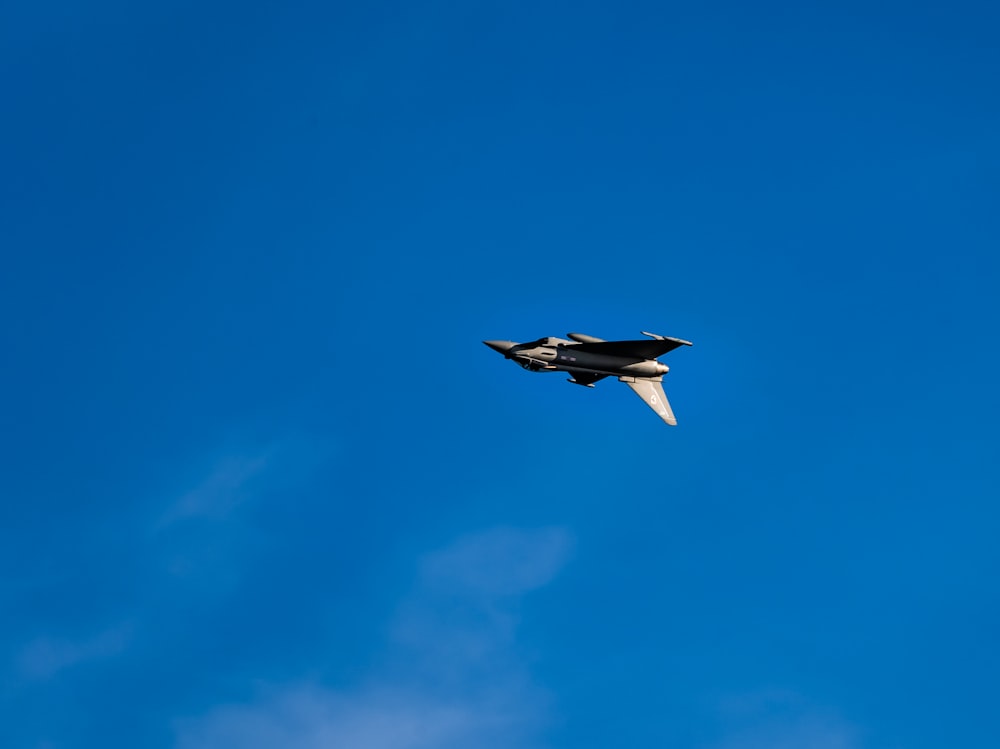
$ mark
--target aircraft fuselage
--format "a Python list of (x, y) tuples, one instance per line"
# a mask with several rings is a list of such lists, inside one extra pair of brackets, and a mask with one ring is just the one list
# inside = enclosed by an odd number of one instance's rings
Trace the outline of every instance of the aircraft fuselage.
[[(516, 344), (512, 342), (486, 342), (490, 346), (529, 371), (550, 371), (583, 372), (613, 376), (655, 377), (668, 373), (669, 367), (653, 359), (613, 356), (578, 350), (577, 343), (549, 338), (528, 343)], [(504, 344), (511, 344), (505, 350)]]

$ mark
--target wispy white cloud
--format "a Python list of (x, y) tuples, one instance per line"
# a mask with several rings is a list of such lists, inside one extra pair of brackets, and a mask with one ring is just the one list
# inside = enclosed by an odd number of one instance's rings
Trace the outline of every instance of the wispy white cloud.
[(521, 529), (506, 527), (498, 527), (485, 532), (464, 536), (449, 547), (427, 555), (421, 562), (421, 581), (426, 588), (434, 591), (488, 597), (517, 596), (548, 584), (565, 564), (571, 545), (570, 533), (561, 528)]
[(267, 503), (276, 499), (285, 500), (289, 494), (294, 493), (322, 461), (330, 459), (330, 445), (294, 438), (285, 438), (261, 445), (227, 452), (218, 457), (192, 486), (174, 494), (148, 528), (151, 536), (148, 548), (155, 565), (176, 580), (183, 580), (189, 591), (211, 591), (217, 595), (240, 585), (249, 555), (259, 551), (266, 542), (268, 528), (261, 520), (261, 510), (266, 514)]
[(425, 555), (419, 560), (417, 586), (401, 604), (391, 627), (392, 640), (398, 657), (410, 663), (421, 662), (422, 668), (444, 683), (467, 683), (471, 672), (513, 672), (514, 639), (518, 622), (518, 605), (524, 595), (551, 582), (568, 560), (572, 547), (572, 536), (566, 529), (557, 527), (529, 529), (498, 527), (486, 531), (462, 536), (448, 546)]
[(118, 655), (125, 650), (132, 636), (132, 623), (124, 623), (82, 639), (39, 637), (28, 642), (21, 650), (17, 659), (20, 674), (27, 679), (36, 680), (45, 680), (65, 669), (85, 662), (98, 660)]
[(158, 530), (187, 519), (227, 520), (245, 503), (252, 501), (268, 491), (299, 481), (330, 455), (330, 446), (292, 437), (287, 437), (263, 445), (226, 452), (217, 458), (203, 476), (170, 500), (157, 523)]
[[(159, 568), (167, 574), (144, 577), (142, 592), (133, 599), (139, 603), (127, 616), (127, 622), (91, 634), (62, 636), (36, 635), (11, 648), (3, 665), (11, 670), (6, 676), (12, 684), (45, 681), (76, 665), (108, 659), (122, 654), (135, 644), (134, 632), (138, 629), (156, 629), (156, 622), (149, 622), (150, 610), (158, 608), (164, 595), (193, 599), (207, 592), (218, 594), (236, 586), (255, 529), (239, 520), (238, 507), (301, 480), (318, 461), (329, 454), (322, 446), (288, 438), (259, 448), (222, 455), (191, 488), (178, 492), (154, 511), (132, 517), (122, 515), (123, 537), (148, 539), (138, 547), (142, 553), (131, 559), (137, 567)], [(45, 583), (54, 586), (70, 573), (65, 571)], [(183, 588), (176, 585), (178, 577), (184, 580)]]
[(413, 690), (389, 690), (381, 687), (352, 694), (344, 694), (314, 685), (296, 685), (264, 695), (254, 704), (222, 706), (203, 718), (179, 722), (177, 749), (206, 749), (225, 746), (235, 749), (327, 749), (356, 747), (360, 749), (436, 749), (450, 747), (471, 749), (509, 746), (513, 736), (511, 723), (524, 719), (521, 712), (510, 713), (490, 705), (463, 699), (448, 700), (425, 695)]
[(722, 703), (719, 711), (722, 724), (726, 727), (726, 735), (720, 742), (711, 745), (711, 749), (861, 749), (862, 745), (858, 730), (834, 711), (811, 703), (793, 690), (767, 689), (726, 699)]
[(270, 464), (272, 455), (269, 451), (258, 454), (224, 456), (196, 486), (186, 491), (169, 506), (158, 526), (163, 527), (186, 518), (199, 517), (223, 517), (251, 495), (253, 481), (261, 476)]
[(530, 529), (498, 528), (462, 537), (449, 546), (424, 556), (419, 562), (416, 585), (401, 603), (390, 627), (385, 659), (363, 683), (349, 689), (335, 689), (310, 681), (263, 689), (253, 702), (217, 706), (201, 716), (177, 722), (177, 749), (203, 749), (220, 746), (249, 749), (279, 746), (289, 749), (329, 749), (333, 747), (376, 749), (488, 749), (513, 746), (528, 747), (539, 744), (539, 729), (545, 724), (550, 697), (533, 679), (516, 645), (517, 603), (525, 594), (550, 582), (567, 561), (571, 545), (571, 535), (563, 528)]

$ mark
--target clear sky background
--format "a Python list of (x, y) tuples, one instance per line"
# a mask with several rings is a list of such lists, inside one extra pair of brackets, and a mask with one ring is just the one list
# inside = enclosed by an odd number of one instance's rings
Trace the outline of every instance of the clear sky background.
[[(9, 3), (0, 12), (0, 312), (2, 316), (0, 527), (0, 746), (7, 748), (563, 749), (645, 747), (684, 749), (991, 749), (1000, 746), (1000, 590), (997, 348), (1000, 229), (1000, 17), (993, 3), (316, 3)], [(589, 390), (518, 369), (479, 342), (487, 338), (526, 340), (574, 331), (621, 339), (645, 329), (695, 342), (667, 356), (665, 386), (681, 425), (669, 429), (624, 386), (608, 380)]]

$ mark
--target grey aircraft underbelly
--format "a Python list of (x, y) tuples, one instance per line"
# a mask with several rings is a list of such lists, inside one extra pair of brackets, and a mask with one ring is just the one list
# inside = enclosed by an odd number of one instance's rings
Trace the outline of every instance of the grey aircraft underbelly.
[(677, 421), (662, 388), (662, 377), (670, 368), (656, 360), (658, 357), (681, 346), (691, 346), (691, 342), (644, 332), (650, 340), (609, 341), (580, 333), (568, 333), (570, 340), (548, 337), (526, 343), (496, 340), (483, 341), (486, 345), (530, 371), (537, 372), (565, 371), (571, 375), (569, 382), (589, 387), (605, 377), (614, 376), (626, 384), (669, 425), (676, 425)]

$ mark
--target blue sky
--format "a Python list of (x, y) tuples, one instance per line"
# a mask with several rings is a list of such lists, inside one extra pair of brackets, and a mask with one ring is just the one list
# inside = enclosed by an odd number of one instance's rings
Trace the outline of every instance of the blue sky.
[[(996, 747), (1000, 616), (996, 352), (1000, 178), (998, 12), (988, 3), (727, 4), (495, 3), (69, 4), (51, 1), (0, 10), (3, 366), (3, 466), (0, 481), (0, 745), (20, 749), (83, 747), (462, 749), (642, 746), (687, 749), (916, 749)], [(590, 390), (519, 370), (479, 343), (488, 338), (527, 340), (573, 330), (614, 339), (652, 330), (696, 343), (669, 355), (665, 386), (681, 425), (672, 430), (614, 381)]]

